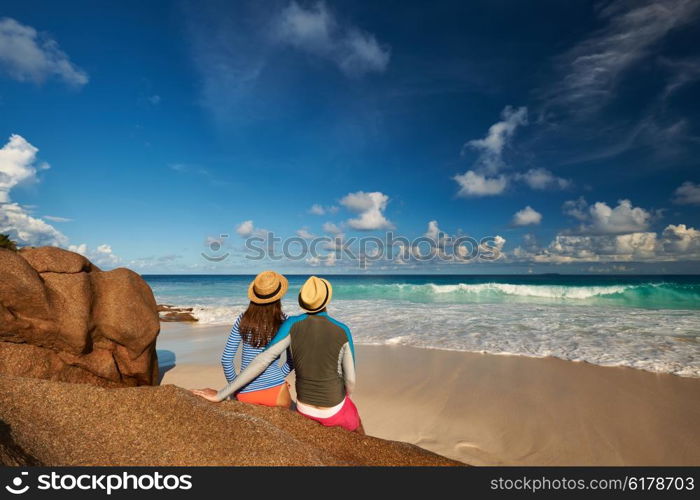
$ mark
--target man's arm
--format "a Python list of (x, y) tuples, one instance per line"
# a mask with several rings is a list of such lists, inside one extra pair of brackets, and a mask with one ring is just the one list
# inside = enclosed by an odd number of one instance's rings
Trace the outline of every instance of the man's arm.
[[(287, 348), (285, 358), (285, 362), (280, 368), (282, 372), (285, 377), (294, 369), (292, 357), (290, 348)], [(283, 313), (282, 315), (286, 322), (289, 317)], [(272, 343), (274, 342), (274, 338), (271, 342)]]
[(341, 354), (340, 352), (341, 360), (342, 374), (344, 381), (347, 397), (354, 391), (356, 379), (354, 357), (349, 343), (345, 343), (341, 349)]
[(292, 325), (297, 321), (304, 318), (305, 314), (287, 319), (282, 325), (275, 336), (265, 350), (253, 359), (247, 367), (236, 378), (236, 379), (218, 392), (216, 397), (217, 401), (221, 401), (251, 382), (257, 377), (276, 359), (290, 346), (291, 342), (289, 335)]
[(229, 396), (257, 378), (273, 361), (279, 357), (290, 344), (290, 338), (288, 336), (264, 351), (254, 358), (246, 368), (236, 377), (234, 381), (230, 383), (224, 388), (217, 393), (217, 400), (221, 401), (225, 399)]
[(285, 377), (294, 369), (293, 362), (292, 354), (291, 353), (291, 349), (288, 348), (286, 351), (286, 356), (285, 363), (281, 366), (281, 370)]

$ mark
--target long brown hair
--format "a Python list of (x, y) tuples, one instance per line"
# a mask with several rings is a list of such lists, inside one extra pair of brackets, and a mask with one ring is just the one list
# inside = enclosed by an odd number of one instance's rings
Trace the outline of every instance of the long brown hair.
[(250, 302), (247, 310), (243, 313), (239, 327), (239, 331), (244, 342), (249, 345), (258, 348), (267, 346), (277, 332), (284, 320), (282, 310), (281, 301), (279, 300), (265, 304), (258, 304)]

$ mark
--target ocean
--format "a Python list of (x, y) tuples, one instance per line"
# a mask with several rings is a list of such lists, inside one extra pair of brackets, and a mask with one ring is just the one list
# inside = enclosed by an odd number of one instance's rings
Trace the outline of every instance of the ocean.
[[(700, 377), (700, 276), (650, 276), (496, 275), (412, 276), (328, 275), (334, 290), (330, 313), (351, 328), (355, 342), (361, 344), (407, 345), (416, 347), (539, 357), (549, 356), (607, 366), (623, 366), (690, 377)], [(144, 275), (159, 303), (192, 307), (200, 325), (231, 325), (247, 304), (247, 287), (254, 276), (190, 275)], [(306, 276), (289, 276), (290, 288), (283, 302), (287, 314), (300, 313), (295, 297)]]

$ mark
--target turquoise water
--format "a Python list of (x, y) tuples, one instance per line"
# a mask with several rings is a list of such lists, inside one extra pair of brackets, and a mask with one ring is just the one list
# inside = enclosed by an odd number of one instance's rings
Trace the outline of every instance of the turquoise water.
[[(621, 365), (687, 376), (700, 376), (700, 276), (565, 276), (561, 275), (475, 276), (328, 276), (334, 287), (332, 313), (351, 327), (357, 342), (372, 344), (402, 344), (420, 347), (533, 356), (553, 356), (605, 365)], [(144, 275), (160, 303), (194, 307), (201, 324), (230, 324), (247, 305), (246, 292), (252, 276)], [(289, 276), (290, 290), (284, 302), (287, 313), (299, 313), (295, 297), (306, 276)]]

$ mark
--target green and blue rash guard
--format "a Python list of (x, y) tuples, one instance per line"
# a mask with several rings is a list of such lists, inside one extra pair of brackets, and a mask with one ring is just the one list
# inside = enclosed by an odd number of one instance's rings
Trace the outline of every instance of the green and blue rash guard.
[(217, 399), (221, 401), (248, 384), (261, 374), (276, 359), (289, 347), (296, 375), (296, 390), (298, 400), (305, 404), (322, 407), (333, 407), (340, 403), (353, 391), (355, 383), (354, 346), (349, 328), (323, 312), (315, 314), (304, 314), (291, 317), (285, 321), (266, 349), (252, 360), (248, 366), (230, 383), (217, 393)]

